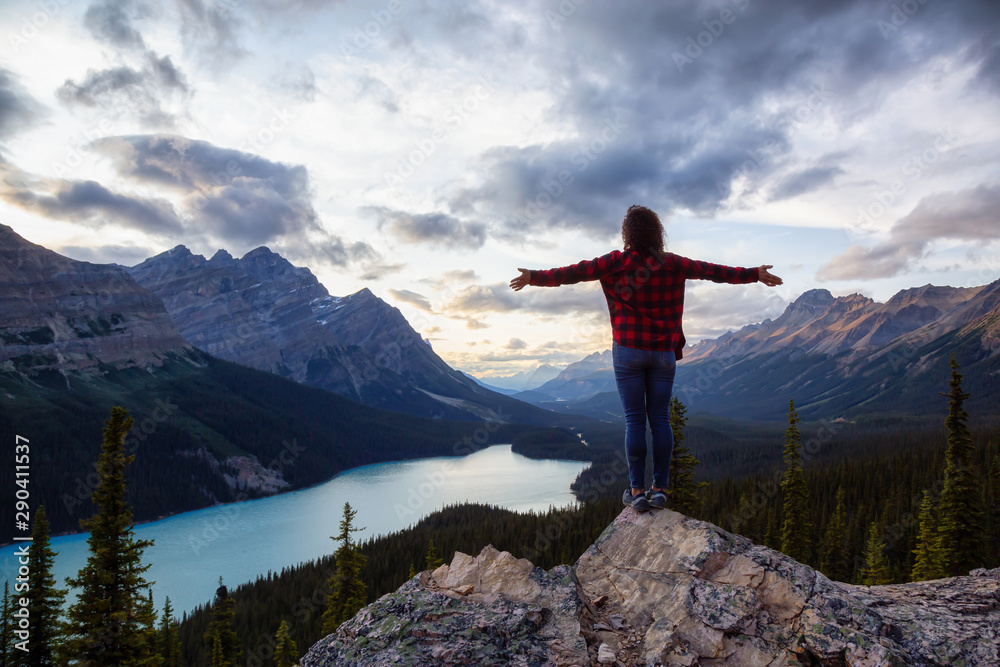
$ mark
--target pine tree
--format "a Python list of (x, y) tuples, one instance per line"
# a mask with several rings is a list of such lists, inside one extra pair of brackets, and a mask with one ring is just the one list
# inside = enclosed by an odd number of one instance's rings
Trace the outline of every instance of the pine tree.
[(44, 506), (39, 506), (34, 518), (32, 536), (27, 558), (30, 571), (28, 582), (29, 587), (23, 596), (28, 599), (30, 612), (28, 631), (30, 638), (27, 659), (22, 663), (27, 667), (39, 667), (55, 664), (54, 660), (60, 639), (60, 623), (61, 607), (67, 592), (55, 588), (56, 580), (52, 572), (56, 553), (50, 547), (50, 532)]
[(951, 362), (950, 397), (949, 413), (945, 421), (948, 434), (944, 484), (940, 499), (937, 540), (937, 549), (943, 574), (949, 576), (966, 574), (971, 570), (984, 565), (986, 558), (986, 523), (979, 478), (973, 467), (974, 448), (967, 424), (969, 416), (964, 407), (964, 402), (969, 396), (961, 387), (962, 375), (959, 371), (959, 366), (953, 355)]
[(918, 531), (916, 547), (913, 551), (915, 559), (911, 574), (911, 581), (921, 581), (942, 578), (942, 570), (940, 562), (940, 556), (937, 546), (937, 522), (934, 515), (935, 509), (933, 500), (929, 491), (925, 491), (920, 505)]
[(296, 662), (298, 658), (298, 649), (296, 644), (289, 634), (289, 628), (286, 621), (283, 619), (276, 635), (276, 645), (274, 655), (274, 663), (275, 667), (292, 667)]
[(763, 537), (763, 544), (771, 548), (780, 549), (780, 539), (778, 527), (779, 523), (777, 505), (771, 510), (766, 512), (767, 516)]
[(233, 667), (236, 662), (238, 647), (238, 638), (233, 626), (234, 613), (233, 602), (220, 575), (219, 583), (213, 603), (213, 619), (203, 637), (204, 641), (210, 650), (210, 667)]
[(425, 569), (430, 570), (434, 570), (445, 562), (443, 560), (440, 556), (433, 542), (433, 538), (429, 538), (427, 551), (425, 555)]
[(162, 667), (181, 667), (181, 645), (179, 637), (179, 630), (176, 621), (173, 617), (173, 610), (169, 597), (166, 596), (158, 634), (158, 651), (163, 660)]
[(414, 566), (412, 562), (409, 564), (408, 579), (412, 579), (417, 573)]
[(811, 526), (808, 521), (809, 513), (809, 493), (805, 482), (800, 452), (801, 442), (800, 434), (797, 426), (799, 419), (794, 407), (794, 401), (790, 401), (788, 421), (789, 425), (785, 435), (784, 461), (786, 465), (785, 473), (781, 486), (783, 497), (783, 519), (781, 549), (785, 554), (803, 563), (810, 562)]
[(862, 571), (862, 584), (866, 586), (883, 585), (891, 582), (891, 577), (884, 553), (885, 545), (881, 537), (879, 526), (877, 522), (871, 522), (864, 554), (864, 567)]
[(852, 576), (848, 543), (848, 530), (844, 489), (839, 485), (835, 498), (835, 509), (824, 535), (820, 570), (834, 581), (847, 582)]
[(700, 511), (701, 501), (698, 491), (707, 485), (707, 482), (694, 483), (695, 471), (699, 461), (684, 444), (684, 428), (686, 424), (686, 407), (677, 397), (673, 397), (669, 406), (669, 416), (673, 439), (673, 449), (671, 453), (669, 487), (667, 491), (667, 507), (673, 510), (692, 517)]
[(0, 618), (0, 667), (13, 667), (14, 653), (14, 639), (12, 618), (13, 608), (9, 588), (9, 582), (5, 580), (2, 602), (0, 602), (0, 613), (2, 613), (2, 618)]
[(329, 578), (330, 593), (325, 611), (322, 616), (322, 633), (327, 634), (332, 633), (343, 622), (351, 618), (364, 606), (367, 596), (367, 588), (360, 575), (367, 559), (361, 554), (352, 539), (351, 534), (364, 529), (353, 527), (353, 521), (357, 513), (349, 503), (345, 503), (344, 514), (340, 523), (340, 533), (335, 537), (330, 537), (341, 544), (335, 554), (335, 574)]
[(88, 542), (90, 554), (86, 563), (75, 578), (67, 578), (67, 583), (79, 590), (78, 598), (69, 610), (65, 630), (64, 657), (75, 664), (93, 667), (128, 665), (142, 667), (154, 664), (153, 639), (147, 629), (155, 612), (142, 592), (150, 586), (143, 576), (150, 566), (141, 564), (144, 548), (153, 545), (152, 540), (136, 540), (132, 527), (132, 513), (126, 499), (125, 468), (135, 458), (124, 453), (124, 439), (133, 421), (124, 408), (115, 406), (103, 429), (103, 445), (97, 464), (99, 483), (90, 498), (97, 509), (92, 518), (80, 520), (81, 527), (90, 532)]

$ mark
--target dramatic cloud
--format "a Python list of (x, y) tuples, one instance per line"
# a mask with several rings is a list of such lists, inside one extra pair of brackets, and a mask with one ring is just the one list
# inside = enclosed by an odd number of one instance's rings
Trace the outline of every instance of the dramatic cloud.
[(8, 70), (0, 66), (0, 139), (13, 135), (30, 126), (42, 111), (41, 105), (28, 94), (18, 82), (15, 75)]
[[(961, 8), (941, 3), (922, 5), (905, 29), (917, 32), (933, 25), (938, 38), (932, 41), (892, 39), (879, 34), (879, 21), (890, 20), (891, 8), (859, 0), (841, 3), (755, 3), (737, 0), (723, 3), (674, 2), (589, 3), (581, 6), (553, 5), (546, 9), (550, 30), (530, 45), (540, 78), (558, 95), (550, 114), (564, 123), (572, 137), (533, 146), (496, 146), (484, 152), (464, 183), (450, 184), (439, 192), (450, 214), (485, 221), (498, 238), (517, 240), (554, 227), (585, 230), (597, 238), (612, 232), (629, 203), (647, 203), (666, 216), (677, 210), (708, 217), (765, 188), (777, 200), (790, 199), (829, 185), (842, 171), (838, 165), (795, 165), (794, 136), (830, 116), (845, 118), (864, 111), (865, 103), (845, 104), (846, 100), (882, 99), (888, 89), (905, 85), (915, 71), (944, 54), (956, 55), (964, 38), (988, 37), (998, 11), (984, 1)], [(444, 21), (437, 21), (444, 47), (464, 58), (492, 62), (511, 45), (507, 37), (518, 34), (519, 15), (493, 16), (485, 30), (477, 6), (457, 8), (449, 4), (448, 23), (461, 22), (467, 35), (461, 39), (444, 39)], [(989, 71), (993, 51), (979, 55), (984, 73)]]
[(111, 223), (116, 223), (156, 235), (164, 235), (182, 232), (184, 228), (181, 220), (170, 203), (166, 200), (137, 197), (114, 192), (94, 181), (72, 181), (57, 179), (33, 179), (15, 169), (6, 166), (2, 169), (3, 181), (0, 185), (0, 199), (27, 211), (56, 220), (70, 220), (96, 227)]
[(145, 51), (146, 47), (143, 37), (133, 24), (133, 18), (132, 14), (137, 12), (136, 4), (127, 0), (106, 0), (108, 1), (93, 3), (87, 10), (84, 16), (84, 24), (97, 40), (123, 48), (128, 48)]
[(853, 246), (819, 270), (817, 276), (819, 280), (839, 280), (883, 278), (897, 275), (922, 258), (931, 242), (944, 239), (980, 242), (1000, 239), (1000, 227), (997, 223), (997, 212), (1000, 207), (1000, 185), (988, 186), (984, 185), (971, 190), (928, 196), (921, 200), (913, 211), (895, 223), (888, 238), (874, 247)]
[[(256, 155), (174, 135), (140, 135), (103, 138), (93, 143), (92, 148), (111, 159), (119, 174), (139, 182), (166, 187), (183, 193), (189, 216), (207, 224), (213, 234), (223, 239), (251, 246), (261, 245), (284, 235), (323, 231), (312, 204), (307, 169), (300, 165), (288, 165), (267, 160)], [(335, 243), (325, 249), (331, 262), (345, 264), (350, 253), (364, 252), (365, 246), (350, 247)]]
[(440, 310), (445, 313), (472, 316), (520, 311), (542, 315), (558, 315), (574, 313), (591, 316), (600, 315), (607, 317), (607, 307), (605, 297), (596, 283), (585, 283), (557, 288), (531, 288), (515, 293), (505, 282), (488, 285), (471, 285), (456, 291), (447, 303)]
[(474, 249), (482, 246), (486, 240), (486, 226), (480, 223), (464, 222), (452, 216), (443, 213), (421, 214), (413, 214), (381, 207), (368, 207), (366, 211), (375, 215), (380, 229), (386, 229), (393, 237), (402, 242), (411, 244), (418, 243), (431, 243), (453, 248), (461, 247)]
[(772, 200), (778, 200), (792, 198), (817, 189), (828, 184), (837, 176), (844, 173), (844, 170), (836, 166), (824, 166), (808, 168), (791, 175), (779, 183), (772, 194)]
[(146, 55), (142, 69), (136, 69), (125, 65), (99, 71), (89, 70), (85, 78), (79, 83), (69, 80), (58, 90), (58, 98), (68, 106), (79, 105), (104, 109), (116, 115), (135, 115), (145, 124), (152, 127), (165, 128), (173, 127), (176, 122), (176, 115), (164, 109), (163, 102), (171, 99), (183, 100), (190, 91), (184, 75), (175, 67), (169, 56), (159, 57), (151, 52)]
[(686, 336), (690, 342), (717, 336), (748, 323), (757, 323), (767, 319), (775, 319), (783, 313), (790, 302), (801, 293), (801, 288), (784, 286), (771, 289), (761, 284), (741, 285), (721, 285), (705, 281), (689, 281), (686, 291), (684, 316)]
[(418, 293), (403, 289), (399, 290), (395, 289), (389, 289), (388, 292), (392, 297), (398, 301), (410, 304), (421, 310), (428, 312), (433, 312), (430, 302), (426, 297)]
[(340, 0), (176, 0), (175, 4), (181, 15), (181, 32), (186, 50), (201, 60), (204, 64), (217, 69), (226, 69), (241, 61), (252, 58), (254, 53), (243, 44), (244, 34), (253, 31), (259, 32), (261, 26), (283, 25), (287, 23), (297, 27), (318, 13), (341, 4)]
[(150, 248), (128, 245), (107, 245), (94, 247), (73, 245), (65, 245), (55, 249), (59, 253), (77, 260), (101, 264), (115, 263), (124, 266), (133, 266), (156, 254), (156, 251)]

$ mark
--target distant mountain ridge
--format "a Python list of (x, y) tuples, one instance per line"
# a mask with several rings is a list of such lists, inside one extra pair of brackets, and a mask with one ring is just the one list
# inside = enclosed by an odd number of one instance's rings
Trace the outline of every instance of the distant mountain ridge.
[(982, 415), (1000, 414), (995, 398), (1000, 384), (1000, 279), (988, 285), (968, 288), (925, 286), (901, 291), (883, 304), (856, 294), (835, 298), (826, 290), (811, 290), (792, 302), (781, 316), (691, 347), (678, 369), (677, 391), (693, 408), (739, 419), (751, 414), (780, 419), (779, 398), (793, 398), (804, 417), (827, 418), (863, 412), (919, 414), (940, 410), (941, 397), (937, 393), (946, 389), (950, 360), (953, 354), (963, 369), (966, 390), (971, 393), (970, 408)]
[[(688, 347), (678, 367), (674, 392), (690, 409), (737, 419), (781, 419), (791, 398), (805, 418), (826, 419), (865, 412), (916, 414), (940, 408), (938, 392), (946, 389), (950, 357), (954, 353), (963, 368), (973, 404), (984, 415), (1000, 414), (995, 400), (1000, 384), (1000, 280), (989, 285), (965, 288), (929, 285), (903, 290), (882, 304), (859, 294), (835, 297), (826, 289), (808, 290), (788, 305), (782, 315)], [(514, 396), (543, 407), (603, 419), (621, 416), (609, 350), (568, 366), (558, 377), (533, 390)]]
[(538, 387), (557, 376), (562, 370), (549, 364), (543, 364), (532, 370), (520, 372), (507, 376), (495, 376), (476, 378), (482, 383), (489, 386), (510, 390), (521, 391), (532, 389)]
[(986, 287), (962, 288), (926, 286), (901, 291), (883, 304), (858, 294), (835, 298), (828, 290), (820, 289), (808, 291), (791, 303), (780, 317), (749, 326), (714, 340), (700, 342), (686, 351), (684, 363), (690, 364), (710, 357), (717, 361), (727, 358), (794, 349), (799, 353), (837, 354), (851, 351), (851, 358), (886, 345), (898, 338), (931, 323), (976, 296)]
[(594, 352), (578, 362), (571, 363), (554, 378), (539, 387), (534, 391), (551, 396), (557, 399), (566, 399), (587, 398), (603, 391), (616, 390), (613, 374), (613, 362), (611, 350), (606, 350), (602, 352)]

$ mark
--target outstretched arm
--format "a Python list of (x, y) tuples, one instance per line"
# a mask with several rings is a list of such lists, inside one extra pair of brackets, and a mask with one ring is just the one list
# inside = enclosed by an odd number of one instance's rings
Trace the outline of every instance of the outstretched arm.
[(768, 269), (773, 268), (773, 265), (763, 265), (758, 268), (758, 281), (769, 287), (777, 286), (784, 284), (781, 278), (770, 273)]
[(514, 291), (518, 291), (529, 284), (530, 276), (530, 272), (526, 269), (522, 268), (518, 268), (521, 274), (514, 278), (510, 282), (510, 286)]

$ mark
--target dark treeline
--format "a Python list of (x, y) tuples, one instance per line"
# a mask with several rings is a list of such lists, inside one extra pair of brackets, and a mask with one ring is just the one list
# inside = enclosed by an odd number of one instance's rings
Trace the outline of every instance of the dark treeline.
[[(945, 446), (944, 428), (934, 431), (907, 431), (866, 435), (855, 433), (847, 444), (834, 439), (824, 446), (871, 452), (866, 456), (853, 457), (834, 463), (804, 465), (806, 482), (809, 492), (808, 517), (814, 532), (808, 539), (815, 547), (807, 564), (820, 568), (824, 558), (823, 528), (830, 525), (835, 509), (838, 490), (842, 490), (847, 521), (844, 538), (850, 566), (849, 575), (837, 578), (852, 583), (860, 583), (869, 528), (873, 522), (878, 525), (892, 582), (908, 582), (913, 565), (920, 506), (925, 490), (936, 500), (943, 490)], [(701, 518), (773, 548), (780, 548), (783, 511), (780, 489), (782, 470), (777, 470), (714, 483), (705, 495)], [(981, 495), (992, 519), (990, 530), (992, 560), (984, 564), (992, 567), (1000, 564), (1000, 509), (998, 503), (1000, 480), (990, 475), (1000, 456), (1000, 428), (993, 426), (974, 431), (975, 467), (980, 472)]]

